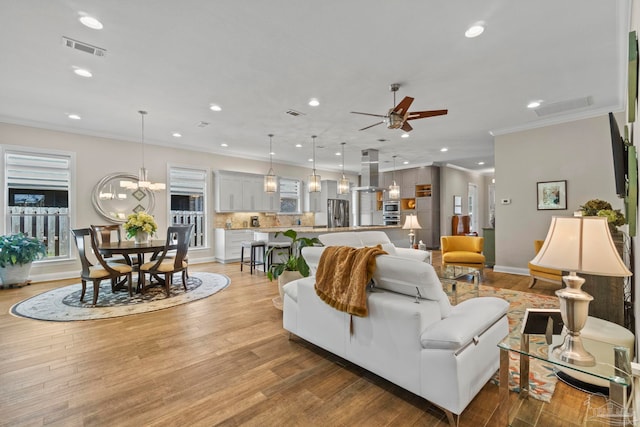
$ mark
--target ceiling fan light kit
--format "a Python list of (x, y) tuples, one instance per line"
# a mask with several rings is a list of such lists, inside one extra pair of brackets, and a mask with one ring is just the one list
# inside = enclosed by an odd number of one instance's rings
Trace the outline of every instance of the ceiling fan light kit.
[(395, 95), (401, 85), (398, 83), (394, 83), (390, 85), (390, 91), (393, 92), (393, 106), (386, 115), (358, 112), (353, 111), (350, 113), (379, 117), (383, 120), (359, 130), (361, 131), (385, 123), (389, 129), (401, 129), (406, 133), (410, 132), (413, 128), (408, 122), (410, 120), (432, 117), (442, 115), (447, 115), (448, 109), (410, 112), (409, 109), (414, 100), (412, 97), (406, 97), (397, 105)]

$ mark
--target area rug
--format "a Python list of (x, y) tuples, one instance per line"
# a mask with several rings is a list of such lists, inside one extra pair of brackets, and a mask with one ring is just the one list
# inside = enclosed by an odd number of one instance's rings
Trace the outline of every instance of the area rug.
[[(488, 286), (480, 285), (477, 293), (470, 284), (458, 281), (458, 302), (478, 296), (495, 296), (506, 300), (511, 304), (507, 315), (509, 324), (509, 342), (519, 347), (521, 323), (527, 308), (559, 308), (559, 302), (557, 297), (540, 295), (512, 290), (496, 288)], [(553, 366), (540, 360), (532, 358), (530, 360), (529, 396), (550, 403), (557, 381)], [(519, 381), (519, 353), (510, 351), (509, 376), (509, 390), (520, 392)], [(530, 335), (531, 349), (535, 348), (535, 343), (544, 342), (544, 336), (538, 335)], [(495, 384), (499, 384), (497, 373), (492, 380)], [(539, 346), (545, 349), (547, 346)]]
[(215, 273), (195, 272), (187, 280), (187, 292), (182, 285), (181, 274), (175, 274), (174, 282), (170, 290), (171, 296), (167, 297), (163, 286), (152, 286), (144, 294), (136, 293), (130, 299), (127, 290), (112, 293), (110, 281), (103, 281), (100, 286), (98, 300), (96, 306), (92, 306), (93, 292), (92, 284), (88, 284), (84, 302), (79, 301), (82, 287), (80, 283), (48, 291), (11, 306), (11, 314), (32, 319), (52, 321), (68, 321), (100, 319), (118, 317), (154, 311), (168, 308), (205, 298), (212, 295), (229, 286), (231, 280), (227, 276)]

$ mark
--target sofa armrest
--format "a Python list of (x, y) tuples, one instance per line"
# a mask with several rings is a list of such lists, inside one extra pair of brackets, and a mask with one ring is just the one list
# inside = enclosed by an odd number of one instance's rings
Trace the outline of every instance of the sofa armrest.
[(406, 258), (418, 260), (418, 261), (431, 263), (431, 253), (428, 251), (419, 250), (408, 248), (401, 248), (395, 247), (395, 256)]
[(422, 333), (420, 338), (423, 349), (442, 349), (457, 350), (466, 346), (472, 342), (477, 342), (480, 336), (506, 314), (509, 306), (508, 301), (495, 297), (480, 297), (465, 301), (454, 307), (450, 315), (446, 318), (427, 327)]

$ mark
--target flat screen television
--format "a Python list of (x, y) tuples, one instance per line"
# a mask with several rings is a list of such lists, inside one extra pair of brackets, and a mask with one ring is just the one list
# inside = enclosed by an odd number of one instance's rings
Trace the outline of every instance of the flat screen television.
[(609, 115), (609, 119), (614, 169), (614, 173), (616, 192), (617, 195), (622, 198), (626, 197), (628, 174), (628, 154), (625, 142), (621, 135), (616, 121), (614, 115), (610, 111)]

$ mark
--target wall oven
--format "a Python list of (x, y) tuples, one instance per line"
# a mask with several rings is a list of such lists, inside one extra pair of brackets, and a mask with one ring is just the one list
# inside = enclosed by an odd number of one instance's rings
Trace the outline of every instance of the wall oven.
[(383, 201), (383, 225), (400, 225), (400, 201)]

